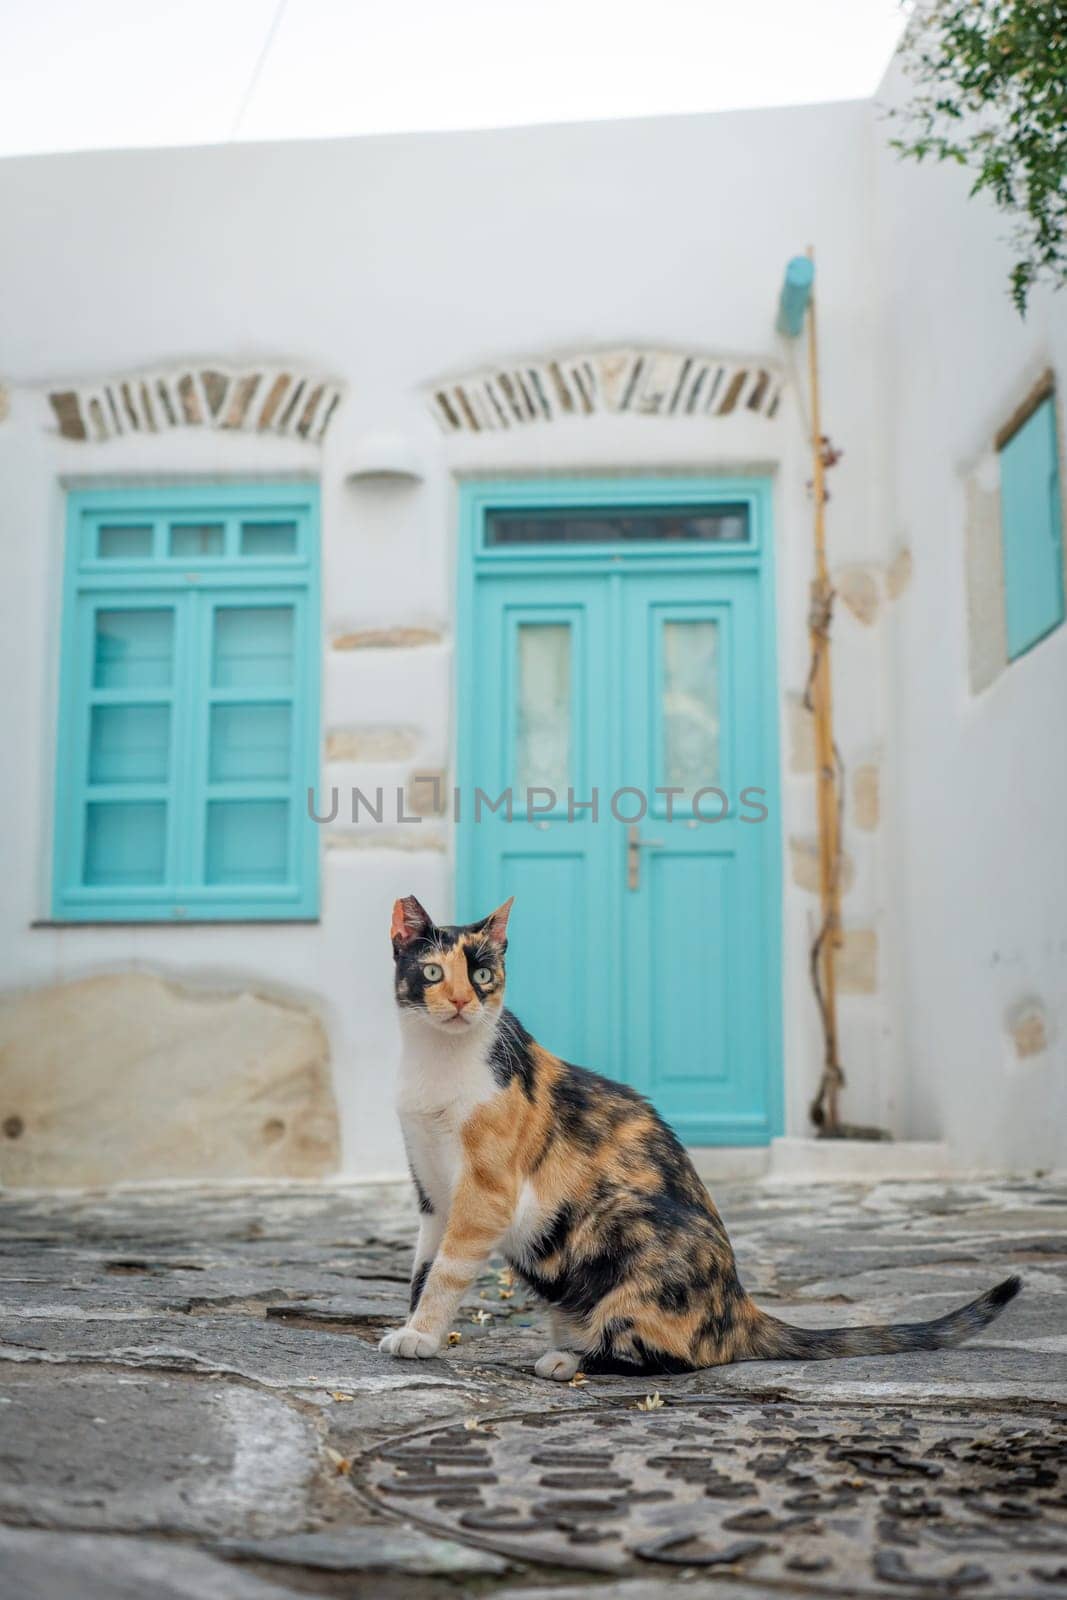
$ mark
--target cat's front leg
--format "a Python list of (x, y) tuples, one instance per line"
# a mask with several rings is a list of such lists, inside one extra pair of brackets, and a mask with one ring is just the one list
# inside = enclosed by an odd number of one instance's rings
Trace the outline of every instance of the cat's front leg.
[(486, 1266), (491, 1250), (500, 1242), (508, 1228), (515, 1205), (511, 1194), (466, 1180), (458, 1188), (442, 1239), (406, 1325), (381, 1339), (379, 1350), (403, 1358), (428, 1358), (438, 1352), (453, 1321), (461, 1299)]
[(414, 1255), (410, 1288), (409, 1315), (413, 1314), (418, 1304), (428, 1274), (444, 1233), (445, 1221), (438, 1215), (431, 1213), (420, 1216), (418, 1237)]

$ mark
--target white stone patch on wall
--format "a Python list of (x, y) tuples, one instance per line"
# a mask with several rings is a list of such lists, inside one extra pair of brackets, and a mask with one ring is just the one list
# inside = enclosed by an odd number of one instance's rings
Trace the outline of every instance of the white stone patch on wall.
[(436, 645), (443, 643), (444, 635), (440, 629), (425, 626), (399, 625), (401, 626), (357, 628), (334, 634), (330, 641), (332, 649), (338, 651), (349, 651), (367, 649), (402, 649)]
[(911, 550), (907, 546), (897, 550), (888, 566), (886, 574), (886, 586), (888, 597), (892, 602), (898, 599), (908, 588), (912, 579), (913, 565)]
[(445, 853), (447, 840), (441, 832), (413, 822), (405, 826), (391, 829), (372, 824), (361, 829), (338, 830), (327, 833), (325, 837), (326, 850), (333, 851), (390, 850), (408, 852), (428, 852)]
[(660, 416), (723, 416), (743, 411), (773, 419), (779, 407), (783, 379), (778, 369), (768, 361), (739, 362), (698, 352), (627, 348), (569, 355), (486, 369), (435, 386), (429, 394), (430, 409), (445, 434), (490, 432), (600, 413)]
[[(820, 851), (818, 839), (790, 836), (789, 843), (793, 881), (802, 889), (813, 894), (819, 894), (821, 889)], [(852, 886), (855, 874), (853, 861), (847, 852), (842, 851), (839, 873), (839, 891), (842, 896), (847, 895)]]
[(878, 986), (878, 943), (877, 932), (872, 928), (852, 928), (843, 930), (841, 943), (836, 954), (836, 971), (838, 992), (842, 994), (865, 995), (876, 993)]
[(1006, 1019), (1006, 1025), (1016, 1057), (1020, 1060), (1027, 1060), (1043, 1054), (1049, 1047), (1049, 1026), (1045, 1008), (1040, 1000), (1028, 998), (1009, 1009)]
[(873, 763), (862, 763), (855, 768), (852, 778), (852, 817), (857, 828), (866, 831), (873, 831), (878, 827), (880, 819), (880, 770), (878, 765)]
[(74, 1186), (180, 1178), (323, 1177), (339, 1165), (339, 1136), (325, 1031), (313, 1011), (246, 990), (228, 993), (183, 987), (143, 973), (125, 972), (48, 987), (0, 998), (0, 1058), (4, 1065), (0, 1102), (0, 1182), (13, 1185)]
[(790, 691), (785, 700), (788, 731), (789, 753), (789, 772), (798, 775), (814, 774), (817, 766), (813, 714), (805, 704), (802, 693)]
[(48, 397), (62, 438), (84, 442), (104, 442), (127, 434), (157, 434), (188, 427), (292, 437), (318, 443), (323, 439), (342, 397), (343, 386), (335, 380), (282, 366), (259, 366), (237, 369), (199, 364), (105, 379), (95, 383), (48, 390)]
[(367, 725), (347, 728), (332, 729), (327, 734), (325, 744), (326, 760), (334, 762), (401, 762), (409, 760), (415, 755), (419, 742), (419, 734), (415, 728), (406, 726)]
[(447, 785), (448, 775), (444, 768), (418, 770), (409, 777), (405, 792), (405, 813), (425, 818), (445, 816), (449, 798)]
[(878, 573), (874, 568), (859, 566), (849, 566), (837, 570), (833, 575), (833, 584), (836, 595), (852, 615), (864, 626), (871, 626), (878, 617), (880, 602)]

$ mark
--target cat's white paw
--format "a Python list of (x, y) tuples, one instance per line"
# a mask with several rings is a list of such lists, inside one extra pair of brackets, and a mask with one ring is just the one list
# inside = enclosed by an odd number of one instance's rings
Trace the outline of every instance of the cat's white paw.
[(393, 1356), (408, 1359), (428, 1358), (437, 1354), (440, 1348), (440, 1340), (428, 1334), (406, 1326), (384, 1336), (379, 1343), (379, 1351)]
[(539, 1377), (562, 1382), (570, 1380), (578, 1370), (579, 1358), (575, 1352), (553, 1350), (540, 1357), (534, 1367), (535, 1374)]

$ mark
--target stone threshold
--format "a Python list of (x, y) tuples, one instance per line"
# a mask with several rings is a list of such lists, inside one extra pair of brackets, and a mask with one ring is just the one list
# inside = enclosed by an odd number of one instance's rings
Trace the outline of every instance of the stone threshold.
[(935, 1179), (958, 1175), (959, 1166), (948, 1144), (943, 1141), (876, 1141), (779, 1137), (771, 1141), (765, 1175), (768, 1182), (787, 1183), (833, 1181), (877, 1182), (886, 1180)]

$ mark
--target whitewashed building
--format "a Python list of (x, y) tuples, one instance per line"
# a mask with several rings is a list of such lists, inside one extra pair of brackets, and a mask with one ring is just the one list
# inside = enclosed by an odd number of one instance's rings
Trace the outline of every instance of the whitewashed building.
[[(817, 912), (814, 762), (805, 690), (812, 541), (803, 350), (774, 333), (785, 262), (815, 245), (825, 427), (843, 454), (831, 477), (836, 723), (847, 781), (840, 1014), (848, 1120), (947, 1145), (946, 1161), (963, 1168), (1048, 1168), (1067, 1158), (1067, 668), (1060, 505), (1067, 306), (1041, 290), (1022, 322), (1007, 299), (1004, 225), (955, 172), (898, 164), (878, 104), (858, 103), (498, 132), (27, 158), (0, 163), (0, 523), (5, 785), (0, 933), (0, 1182), (58, 1184), (184, 1176), (379, 1176), (404, 1170), (390, 1099), (397, 1051), (387, 930), (393, 898), (414, 892), (440, 920), (479, 915), (515, 891), (510, 970), (517, 1007), (545, 1044), (648, 1089), (715, 1170), (760, 1168), (776, 1135), (804, 1136), (822, 1055), (807, 958)], [(557, 790), (527, 821), (472, 808), (507, 787)], [(1023, 486), (1046, 483), (1042, 556)]]

